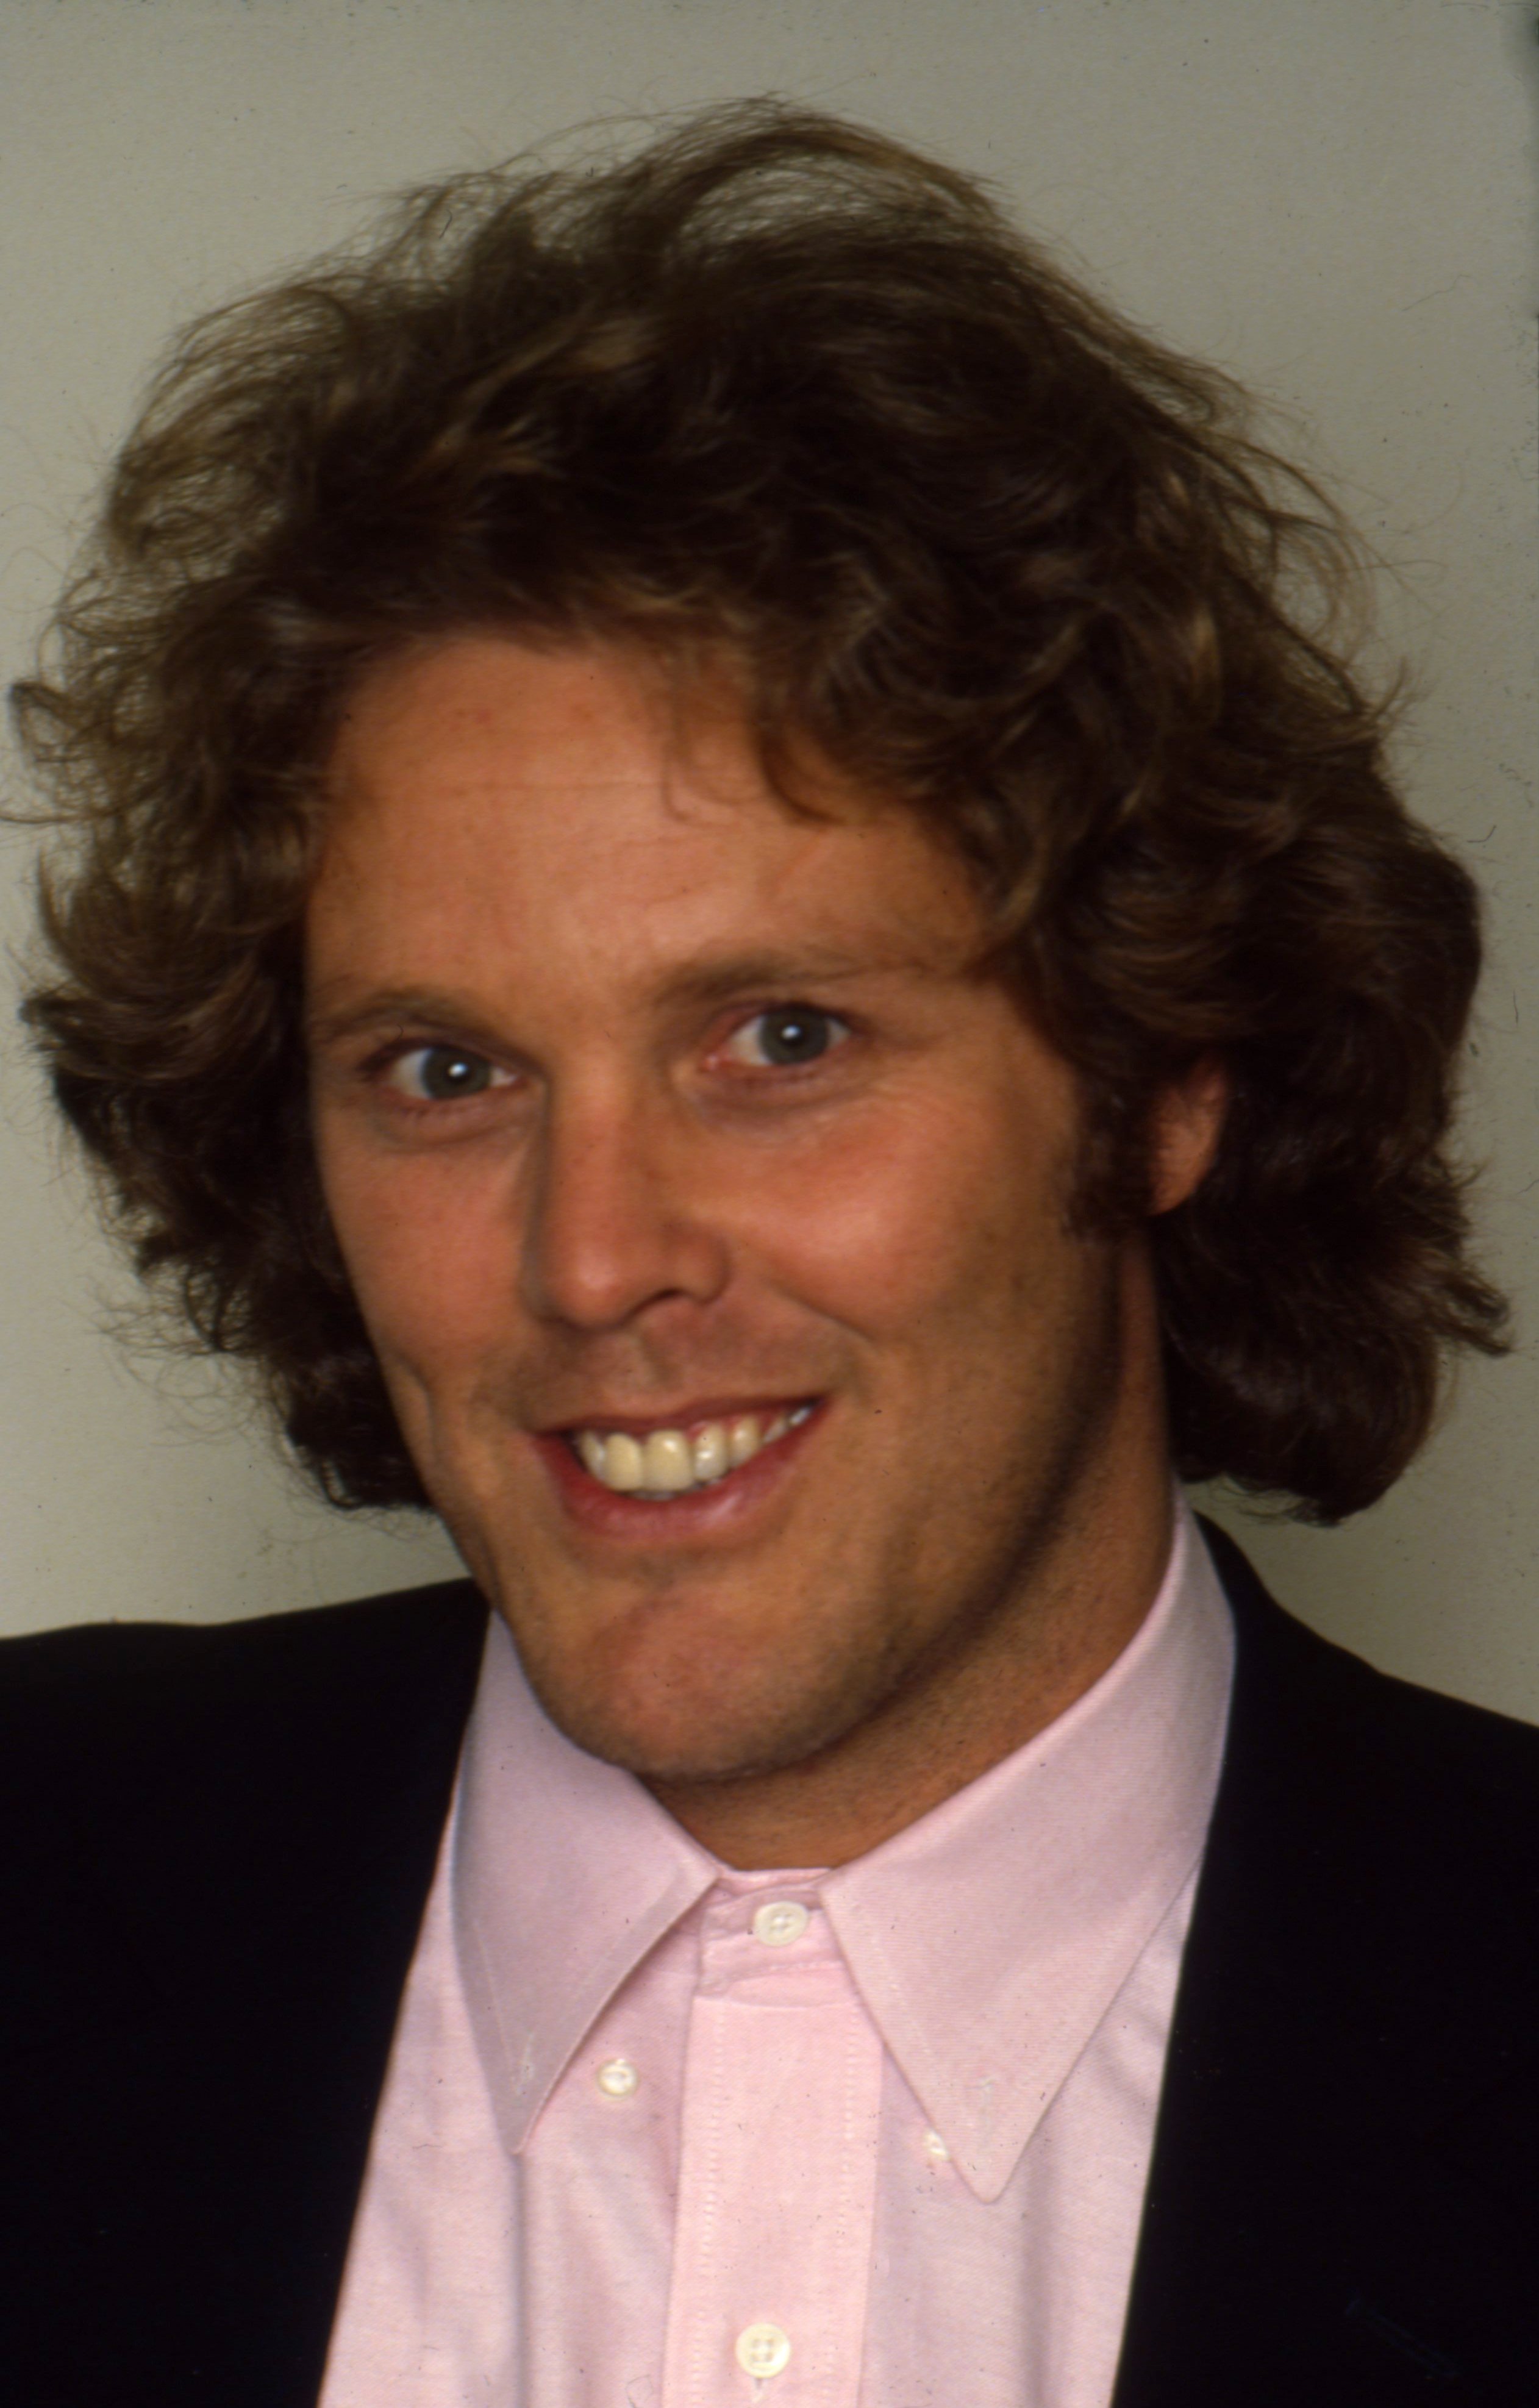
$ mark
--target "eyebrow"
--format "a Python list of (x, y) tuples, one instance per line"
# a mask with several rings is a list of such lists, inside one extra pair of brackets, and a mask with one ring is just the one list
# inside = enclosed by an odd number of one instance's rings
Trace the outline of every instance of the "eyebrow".
[(343, 1001), (335, 1006), (306, 1009), (303, 1032), (309, 1046), (321, 1047), (371, 1032), (397, 1028), (403, 1024), (438, 1024), (470, 1036), (483, 1036), (491, 1042), (493, 1032), (482, 1014), (465, 996), (431, 987), (404, 987), (367, 994), (353, 1001)]
[(747, 991), (774, 991), (791, 999), (799, 984), (824, 985), (878, 974), (899, 966), (894, 958), (885, 955), (857, 955), (827, 947), (789, 951), (762, 950), (705, 960), (683, 968), (665, 982), (660, 993), (665, 1002), (704, 1005), (726, 1001)]
[[(763, 950), (705, 960), (681, 968), (664, 981), (653, 997), (666, 1006), (711, 1007), (748, 993), (772, 993), (793, 1001), (801, 987), (812, 984), (821, 987), (914, 966), (897, 955), (857, 956), (836, 949), (815, 948), (788, 951)], [(409, 986), (372, 993), (330, 1008), (323, 1001), (304, 1016), (309, 1042), (322, 1046), (405, 1023), (428, 1023), (448, 1026), (466, 1037), (499, 1041), (484, 1014), (469, 998), (448, 989)]]

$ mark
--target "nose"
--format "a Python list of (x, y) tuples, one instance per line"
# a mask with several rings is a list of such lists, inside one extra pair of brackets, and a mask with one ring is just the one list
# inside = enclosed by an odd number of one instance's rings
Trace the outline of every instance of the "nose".
[(522, 1239), (522, 1287), (525, 1305), (539, 1317), (590, 1331), (620, 1326), (654, 1303), (672, 1297), (706, 1304), (721, 1292), (728, 1277), (729, 1249), (712, 1200), (698, 1143), (670, 1123), (665, 1105), (612, 1097), (551, 1104), (529, 1168)]

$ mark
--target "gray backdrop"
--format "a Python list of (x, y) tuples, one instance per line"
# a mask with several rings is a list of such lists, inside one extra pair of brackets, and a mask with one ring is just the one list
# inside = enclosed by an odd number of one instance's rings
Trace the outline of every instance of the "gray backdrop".
[[(1516, 1289), (1526, 1336), (1539, 1278), (1535, 752), (1535, 11), (1499, 0), (0, 0), (0, 668), (22, 668), (93, 486), (164, 333), (189, 313), (348, 233), (376, 195), (401, 182), (490, 161), (583, 119), (775, 90), (869, 119), (995, 179), (1082, 274), (1167, 338), (1229, 365), (1276, 402), (1382, 552), (1386, 639), (1412, 662), (1417, 697), (1401, 749), (1415, 805), (1478, 866), (1491, 901), (1492, 955), (1472, 1063), (1470, 1145), (1489, 1165), (1481, 1214), (1489, 1259)], [(121, 1351), (107, 1332), (126, 1294), (18, 1040), (0, 1043), (0, 1625), (19, 1630), (101, 1617), (224, 1618), (400, 1584), (453, 1568), (443, 1539), (423, 1526), (339, 1520), (309, 1501), (219, 1382)], [(1287, 1598), (1311, 1621), (1394, 1670), (1539, 1719), (1539, 1412), (1533, 1354), (1468, 1370), (1444, 1434), (1390, 1500), (1335, 1533), (1263, 1526), (1221, 1505)], [(22, 939), (28, 845), (12, 836), (0, 853), (4, 935)]]

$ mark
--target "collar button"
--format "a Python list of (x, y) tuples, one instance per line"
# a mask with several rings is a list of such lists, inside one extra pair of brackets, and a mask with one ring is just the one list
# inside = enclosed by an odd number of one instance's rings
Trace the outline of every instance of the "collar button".
[(773, 1948), (784, 1947), (792, 1943), (805, 1932), (810, 1920), (808, 1908), (798, 1900), (771, 1900), (759, 1906), (754, 1914), (751, 1926), (754, 1936), (764, 1945)]

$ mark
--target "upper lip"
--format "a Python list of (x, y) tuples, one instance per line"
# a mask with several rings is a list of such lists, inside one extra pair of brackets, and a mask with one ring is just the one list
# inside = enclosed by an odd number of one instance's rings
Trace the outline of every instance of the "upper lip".
[(790, 1412), (814, 1399), (806, 1390), (781, 1397), (753, 1395), (689, 1400), (673, 1409), (640, 1414), (621, 1410), (593, 1409), (547, 1426), (538, 1434), (561, 1437), (578, 1431), (621, 1432), (640, 1438), (659, 1429), (685, 1429), (697, 1424), (729, 1421), (748, 1413), (771, 1414)]

